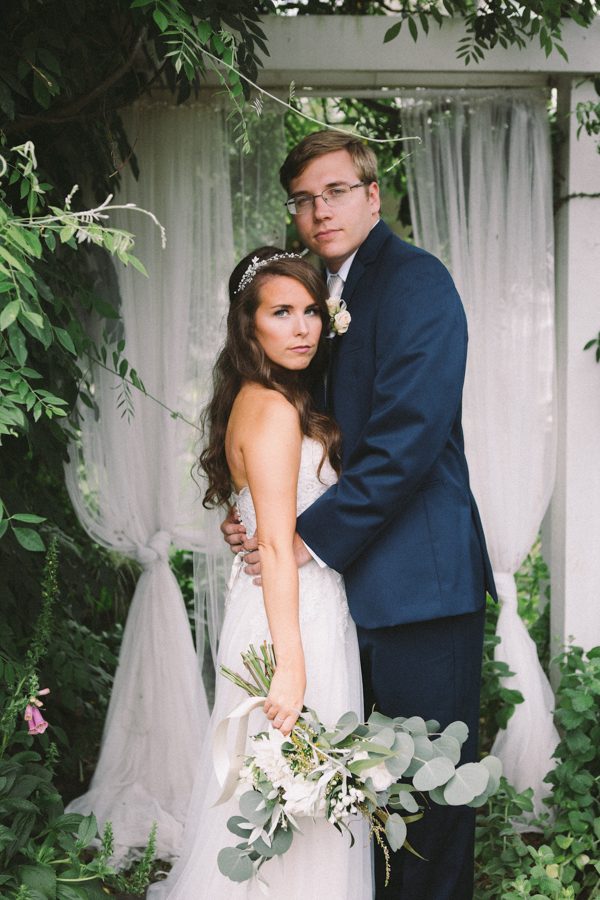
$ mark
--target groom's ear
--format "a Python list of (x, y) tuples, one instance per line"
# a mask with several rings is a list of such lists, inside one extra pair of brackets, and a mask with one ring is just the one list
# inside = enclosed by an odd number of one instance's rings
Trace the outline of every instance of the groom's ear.
[(367, 196), (371, 211), (374, 216), (379, 214), (381, 206), (379, 187), (378, 182), (371, 182), (368, 186)]

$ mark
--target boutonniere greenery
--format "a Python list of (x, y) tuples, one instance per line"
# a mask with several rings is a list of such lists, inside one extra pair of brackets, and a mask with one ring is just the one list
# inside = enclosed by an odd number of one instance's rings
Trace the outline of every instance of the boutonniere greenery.
[(347, 332), (351, 321), (351, 315), (347, 308), (346, 302), (340, 297), (331, 297), (326, 300), (329, 314), (330, 324), (328, 339)]

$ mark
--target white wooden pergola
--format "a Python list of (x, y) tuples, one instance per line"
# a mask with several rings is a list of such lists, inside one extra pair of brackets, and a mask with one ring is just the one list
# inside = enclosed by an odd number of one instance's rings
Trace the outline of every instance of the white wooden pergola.
[(574, 110), (578, 102), (598, 99), (590, 80), (600, 69), (600, 20), (585, 31), (569, 21), (564, 28), (564, 45), (569, 57), (568, 62), (555, 52), (547, 59), (537, 43), (525, 50), (495, 48), (480, 64), (467, 67), (456, 56), (456, 48), (465, 31), (460, 23), (450, 21), (414, 42), (405, 27), (396, 40), (384, 45), (384, 33), (395, 21), (394, 17), (310, 16), (302, 17), (268, 17), (263, 22), (270, 53), (260, 74), (260, 86), (281, 95), (293, 80), (297, 96), (389, 97), (403, 89), (419, 87), (456, 88), (462, 87), (495, 88), (543, 86), (558, 90), (558, 124), (564, 136), (559, 167), (561, 202), (556, 213), (556, 312), (558, 391), (558, 460), (556, 485), (551, 505), (543, 526), (543, 551), (550, 566), (552, 591), (551, 638), (555, 652), (571, 639), (587, 649), (600, 644), (600, 616), (597, 611), (600, 580), (600, 369), (591, 352), (583, 353), (583, 345), (600, 330), (600, 199), (582, 195), (600, 193), (600, 157), (594, 140), (582, 132), (578, 139)]

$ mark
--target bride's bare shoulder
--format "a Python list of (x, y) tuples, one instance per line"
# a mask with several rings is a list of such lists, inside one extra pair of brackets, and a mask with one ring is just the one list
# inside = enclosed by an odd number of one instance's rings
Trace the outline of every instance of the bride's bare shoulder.
[(299, 414), (294, 405), (280, 392), (257, 384), (253, 383), (243, 386), (235, 399), (232, 410), (231, 419), (239, 424), (250, 422), (254, 428), (261, 425), (275, 424), (279, 426), (299, 427)]

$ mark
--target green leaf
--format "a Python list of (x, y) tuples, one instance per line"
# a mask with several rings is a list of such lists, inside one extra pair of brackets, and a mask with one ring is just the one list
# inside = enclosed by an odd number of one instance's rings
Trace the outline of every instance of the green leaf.
[(71, 336), (65, 329), (55, 326), (53, 330), (58, 339), (60, 343), (65, 349), (71, 353), (76, 356), (77, 352)]
[(164, 32), (168, 28), (169, 24), (168, 20), (165, 14), (159, 9), (155, 9), (153, 12), (153, 19), (156, 24), (161, 32)]
[[(244, 818), (240, 816), (231, 816), (227, 822), (227, 827), (230, 832), (237, 836), (245, 839), (249, 836), (250, 832), (254, 826), (253, 826)], [(248, 826), (250, 824), (251, 828), (241, 826), (245, 825)]]
[(77, 830), (77, 843), (83, 848), (87, 848), (98, 834), (98, 826), (96, 818), (93, 813), (82, 819)]
[(44, 319), (42, 315), (34, 311), (27, 309), (23, 309), (23, 316), (27, 319), (38, 328), (41, 330), (44, 326)]
[(17, 244), (19, 249), (38, 258), (42, 256), (42, 247), (38, 235), (33, 231), (14, 226), (11, 230), (9, 235), (12, 242)]
[(419, 806), (412, 793), (404, 790), (399, 792), (398, 797), (398, 801), (407, 812), (412, 813), (419, 813)]
[(18, 871), (21, 882), (33, 890), (37, 891), (45, 897), (52, 898), (56, 896), (56, 872), (50, 867), (39, 864), (33, 865), (21, 866)]
[(402, 24), (402, 20), (401, 20), (393, 25), (386, 31), (383, 42), (384, 43), (390, 42), (391, 40), (395, 39), (400, 32)]
[(334, 736), (330, 739), (330, 743), (335, 746), (344, 740), (355, 730), (359, 723), (358, 717), (354, 712), (350, 711), (341, 716), (337, 723), (336, 723)]
[(24, 333), (16, 323), (13, 323), (13, 325), (9, 327), (8, 334), (8, 339), (10, 347), (17, 361), (20, 365), (24, 365), (27, 359), (28, 354), (26, 344), (26, 339)]
[(416, 22), (412, 16), (408, 18), (408, 25), (409, 31), (412, 37), (414, 42), (416, 42), (418, 38), (418, 28)]
[(271, 858), (275, 856), (284, 854), (290, 848), (293, 838), (293, 832), (292, 828), (284, 829), (279, 827), (275, 832), (272, 838), (271, 846), (268, 846), (263, 839), (259, 837), (254, 840), (251, 845), (256, 852), (267, 858)]
[(449, 781), (455, 773), (455, 768), (452, 762), (444, 756), (437, 756), (425, 762), (413, 777), (413, 784), (416, 789), (422, 791), (426, 791), (442, 785)]
[(73, 236), (77, 230), (75, 226), (71, 225), (65, 225), (60, 229), (59, 236), (61, 243), (65, 243), (69, 241)]
[(154, 0), (132, 0), (134, 1), (130, 4), (130, 8), (133, 9), (142, 7), (147, 6), (154, 2)]
[(217, 858), (218, 868), (223, 875), (235, 882), (243, 882), (252, 878), (254, 871), (253, 865), (247, 854), (237, 848), (231, 847), (226, 847), (220, 851)]
[(402, 725), (403, 729), (407, 730), (412, 736), (427, 735), (427, 729), (425, 721), (422, 717), (414, 716), (403, 721)]
[(457, 740), (461, 746), (468, 739), (469, 730), (466, 724), (461, 721), (456, 721), (449, 724), (444, 730), (442, 734), (451, 736)]
[(21, 305), (19, 300), (13, 300), (6, 305), (0, 314), (0, 331), (4, 330), (10, 326), (17, 318)]
[(37, 532), (31, 529), (11, 526), (13, 532), (20, 545), (25, 549), (32, 552), (40, 552), (45, 550), (45, 546), (41, 538)]
[(449, 734), (445, 733), (435, 740), (431, 742), (432, 749), (435, 755), (439, 756), (443, 756), (447, 758), (455, 765), (459, 764), (461, 753), (461, 748), (457, 739)]
[(411, 762), (414, 754), (415, 746), (412, 738), (409, 734), (397, 733), (392, 748), (395, 755), (386, 761), (386, 767), (391, 774), (398, 778), (404, 774)]
[(47, 520), (46, 518), (34, 514), (19, 513), (13, 514), (10, 518), (17, 521), (24, 522), (30, 524), (39, 524)]
[(392, 813), (388, 818), (385, 824), (385, 834), (391, 850), (395, 852), (403, 846), (407, 836), (407, 828), (406, 824), (400, 815), (396, 813)]
[(212, 28), (208, 22), (204, 21), (199, 21), (197, 28), (197, 34), (199, 39), (202, 44), (204, 44), (208, 42), (213, 32)]
[(458, 768), (455, 774), (448, 782), (444, 790), (444, 798), (449, 805), (462, 805), (470, 802), (484, 791), (488, 783), (490, 775), (487, 768), (477, 763), (466, 763)]
[(142, 262), (136, 257), (129, 254), (127, 259), (128, 263), (132, 265), (135, 269), (145, 276), (149, 277), (146, 269)]
[(572, 707), (577, 712), (583, 712), (593, 707), (595, 703), (594, 697), (588, 694), (583, 692), (577, 692), (572, 698)]
[(241, 814), (250, 822), (256, 826), (261, 826), (265, 824), (270, 817), (270, 812), (266, 807), (263, 795), (257, 791), (252, 790), (243, 794), (239, 800), (239, 809)]

